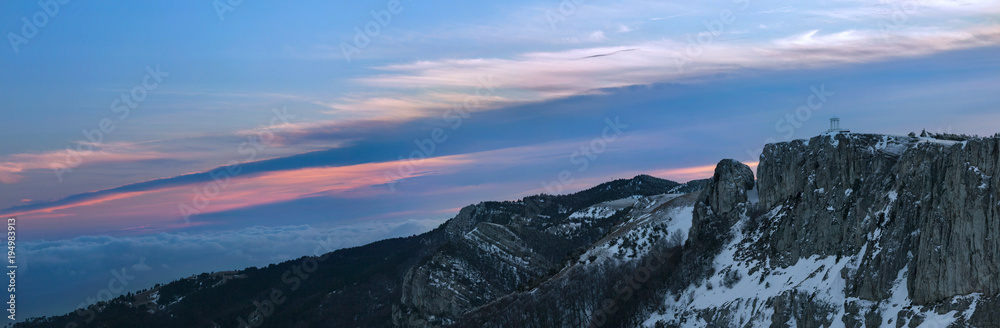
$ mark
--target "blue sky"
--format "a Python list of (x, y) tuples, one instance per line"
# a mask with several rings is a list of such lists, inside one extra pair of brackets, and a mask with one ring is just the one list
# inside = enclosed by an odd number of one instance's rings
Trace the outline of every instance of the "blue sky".
[[(806, 4), (782, 1), (588, 1), (428, 2), (384, 1), (271, 3), (246, 1), (221, 12), (209, 2), (67, 2), (56, 7), (32, 2), (0, 3), (0, 26), (8, 42), (0, 47), (0, 104), (4, 114), (0, 134), (0, 213), (18, 216), (25, 262), (23, 310), (26, 315), (63, 313), (99, 293), (110, 269), (133, 266), (144, 273), (129, 288), (136, 289), (195, 273), (265, 264), (310, 253), (320, 244), (334, 249), (429, 230), (467, 205), (486, 200), (506, 200), (544, 192), (571, 192), (609, 180), (645, 173), (679, 181), (708, 177), (717, 160), (728, 157), (752, 164), (764, 143), (812, 136), (825, 130), (829, 116), (842, 116), (842, 125), (855, 131), (902, 134), (918, 131), (994, 134), (1000, 114), (1000, 47), (999, 4), (987, 1), (826, 1)], [(571, 172), (572, 182), (552, 187), (562, 171)], [(605, 131), (610, 122), (619, 122), (611, 139)], [(22, 18), (40, 23), (35, 34)]]

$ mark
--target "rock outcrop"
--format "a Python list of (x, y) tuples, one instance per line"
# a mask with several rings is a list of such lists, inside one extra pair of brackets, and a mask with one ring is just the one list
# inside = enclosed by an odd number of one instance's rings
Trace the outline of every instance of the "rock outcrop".
[(822, 327), (843, 325), (847, 327), (958, 327), (991, 325), (997, 316), (1000, 293), (1000, 138), (970, 138), (964, 142), (902, 136), (841, 133), (767, 145), (761, 156), (755, 184), (734, 161), (722, 161), (694, 209), (694, 222), (682, 264), (690, 268), (671, 278), (676, 281), (664, 302), (667, 309), (646, 321), (668, 326), (721, 326)]
[(925, 144), (903, 154), (896, 171), (899, 177), (896, 184), (899, 200), (892, 210), (900, 212), (895, 216), (912, 221), (907, 224), (917, 236), (913, 250), (910, 293), (915, 303), (939, 301), (952, 296), (973, 293), (1000, 294), (1000, 139), (976, 139), (946, 147)]
[(724, 159), (717, 164), (713, 177), (709, 180), (695, 205), (692, 228), (689, 239), (691, 243), (699, 243), (707, 239), (716, 239), (723, 238), (732, 226), (749, 207), (749, 191), (754, 189), (755, 183), (753, 172), (748, 166), (732, 159)]
[(857, 270), (852, 294), (864, 299), (877, 300), (885, 299), (896, 277), (895, 273), (908, 266), (909, 290), (914, 304), (925, 304), (972, 293), (1000, 293), (1000, 162), (1000, 139), (974, 139), (963, 142), (951, 142), (896, 136), (842, 134), (815, 138), (811, 140), (767, 145), (762, 156), (759, 169), (760, 201), (767, 208), (778, 208), (783, 218), (769, 225), (768, 252), (772, 260), (785, 265), (808, 256), (852, 255), (866, 249), (866, 263)]

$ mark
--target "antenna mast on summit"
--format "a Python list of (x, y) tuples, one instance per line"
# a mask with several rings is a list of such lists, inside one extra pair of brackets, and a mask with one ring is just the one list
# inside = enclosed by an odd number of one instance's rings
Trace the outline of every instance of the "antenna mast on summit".
[(840, 128), (840, 118), (838, 117), (834, 117), (830, 118), (830, 129), (826, 132), (828, 133), (832, 133), (851, 132), (848, 130), (844, 130)]

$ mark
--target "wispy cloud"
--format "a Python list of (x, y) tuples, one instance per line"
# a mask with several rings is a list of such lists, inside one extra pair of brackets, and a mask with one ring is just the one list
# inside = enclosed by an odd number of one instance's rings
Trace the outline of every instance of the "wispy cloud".
[[(717, 42), (706, 44), (694, 55), (688, 52), (691, 46), (668, 40), (640, 43), (625, 47), (609, 47), (574, 49), (565, 51), (528, 53), (512, 59), (487, 58), (426, 61), (384, 66), (379, 69), (390, 73), (358, 79), (362, 83), (396, 90), (398, 96), (392, 98), (376, 97), (354, 99), (330, 106), (336, 110), (362, 110), (371, 104), (382, 104), (382, 115), (400, 115), (411, 117), (437, 115), (441, 110), (427, 111), (433, 107), (460, 99), (469, 94), (451, 90), (474, 90), (482, 85), (485, 76), (496, 91), (498, 103), (537, 102), (590, 93), (603, 89), (664, 82), (692, 83), (712, 74), (749, 69), (780, 70), (825, 67), (834, 65), (869, 62), (1000, 44), (1000, 26), (979, 26), (956, 31), (944, 31), (929, 29), (911, 29), (887, 39), (881, 33), (870, 30), (848, 30), (830, 33), (816, 30), (775, 39), (766, 43)], [(201, 173), (132, 185), (113, 192), (143, 191), (155, 185), (206, 180), (205, 173)], [(491, 110), (501, 105), (489, 104), (469, 110)], [(86, 200), (96, 194), (78, 196), (74, 201)], [(678, 60), (688, 60), (682, 67), (678, 67)], [(613, 52), (613, 56), (594, 56)], [(25, 211), (15, 208), (15, 212)]]
[[(990, 1), (920, 1), (916, 9), (902, 3), (876, 4), (872, 1), (835, 1), (794, 8), (781, 3), (754, 2), (752, 9), (736, 13), (738, 22), (717, 33), (705, 29), (705, 22), (718, 18), (730, 1), (702, 4), (631, 0), (622, 4), (589, 3), (577, 7), (554, 31), (544, 19), (545, 12), (559, 9), (557, 3), (537, 5), (498, 14), (495, 21), (454, 22), (417, 31), (387, 30), (380, 43), (411, 51), (406, 42), (433, 40), (452, 45), (470, 40), (504, 46), (503, 51), (451, 52), (445, 47), (433, 47), (433, 52), (391, 56), (393, 49), (366, 49), (366, 54), (380, 53), (381, 59), (343, 77), (350, 86), (346, 92), (306, 96), (279, 92), (213, 92), (161, 90), (157, 93), (230, 100), (302, 101), (315, 110), (309, 119), (271, 127), (270, 159), (245, 164), (243, 179), (276, 202), (375, 184), (375, 173), (391, 163), (398, 148), (386, 149), (393, 137), (408, 153), (412, 136), (439, 122), (435, 117), (466, 102), (487, 81), (491, 94), (475, 97), (479, 106), (465, 108), (471, 111), (488, 111), (582, 95), (603, 94), (607, 89), (660, 83), (696, 84), (745, 71), (783, 71), (883, 61), (1000, 44), (1000, 27), (995, 23), (970, 23), (969, 18), (983, 18), (1000, 10)], [(167, 160), (188, 161), (182, 171), (160, 174), (159, 167), (146, 167), (147, 175), (125, 182), (104, 180), (102, 186), (50, 196), (63, 198), (45, 203), (42, 193), (9, 197), (8, 207), (14, 199), (31, 198), (36, 202), (6, 209), (10, 212), (58, 217), (71, 210), (65, 206), (96, 207), (124, 201), (120, 197), (140, 199), (159, 193), (180, 197), (189, 193), (189, 186), (211, 180), (206, 169), (242, 157), (235, 148), (254, 131), (242, 121), (231, 132), (167, 142), (105, 144), (81, 155), (85, 160), (80, 173), (94, 164)], [(64, 161), (69, 152), (59, 150), (9, 155), (0, 158), (0, 184), (22, 183), (33, 171), (50, 170), (53, 162)], [(238, 199), (250, 193), (240, 190), (218, 199), (216, 211), (261, 204)], [(894, 10), (902, 10), (910, 20), (893, 28), (889, 35), (879, 29), (879, 20), (891, 18)], [(338, 182), (327, 187), (296, 179), (294, 174), (308, 175), (326, 183)], [(428, 169), (448, 169), (462, 163), (429, 164)], [(705, 172), (671, 171), (680, 179)], [(469, 147), (462, 156), (488, 149)], [(284, 192), (282, 188), (299, 188), (301, 192)]]
[[(437, 158), (371, 163), (343, 166), (294, 169), (278, 169), (270, 172), (237, 176), (223, 187), (212, 185), (218, 195), (208, 198), (209, 205), (200, 213), (209, 213), (291, 200), (303, 197), (332, 193), (338, 193), (387, 183), (385, 172), (402, 171), (406, 174), (396, 174), (400, 178), (410, 178), (440, 171), (456, 165), (468, 164), (471, 160), (461, 155)], [(60, 211), (88, 207), (121, 200), (144, 196), (142, 210), (147, 213), (157, 213), (161, 216), (175, 216), (179, 218), (178, 205), (187, 201), (196, 194), (186, 186), (215, 181), (208, 172), (191, 175), (160, 179), (70, 196), (59, 200), (17, 206), (3, 210), (6, 215), (27, 216), (34, 214), (52, 214)], [(410, 171), (396, 170), (405, 164), (417, 168)], [(102, 210), (110, 211), (122, 204), (118, 203)], [(209, 179), (193, 178), (201, 174), (208, 175)], [(121, 216), (120, 209), (115, 214)]]
[(669, 19), (684, 16), (690, 15), (694, 14), (690, 12), (688, 13), (687, 13), (671, 15), (663, 17), (657, 17), (651, 18), (648, 20), (653, 21), (665, 20)]
[[(390, 73), (357, 79), (359, 83), (397, 90), (392, 98), (372, 98), (352, 99), (333, 107), (346, 109), (367, 108), (369, 104), (382, 104), (374, 107), (389, 111), (395, 108), (405, 113), (413, 113), (414, 108), (431, 106), (439, 95), (429, 95), (425, 90), (471, 89), (481, 76), (491, 75), (503, 103), (536, 102), (590, 93), (602, 89), (664, 82), (687, 83), (700, 81), (702, 77), (723, 72), (732, 72), (748, 69), (764, 69), (777, 70), (819, 67), (848, 63), (863, 63), (1000, 44), (1000, 26), (979, 26), (955, 31), (908, 29), (887, 39), (878, 30), (847, 30), (832, 32), (815, 30), (774, 39), (765, 43), (717, 41), (702, 45), (666, 40), (637, 43), (625, 46), (584, 48), (553, 52), (531, 52), (508, 59), (497, 58), (449, 59), (383, 66), (379, 69)], [(596, 54), (622, 52), (612, 56), (583, 61), (574, 60)], [(496, 106), (479, 109), (489, 110)], [(621, 51), (638, 49), (627, 53)]]
[(0, 183), (12, 184), (22, 181), (24, 172), (32, 170), (41, 170), (72, 169), (85, 163), (94, 164), (137, 161), (166, 158), (179, 155), (175, 153), (171, 154), (150, 149), (144, 145), (133, 143), (94, 143), (81, 141), (74, 144), (74, 147), (62, 150), (34, 153), (13, 154), (0, 159)]
[[(214, 196), (208, 198), (208, 203), (198, 214), (207, 214), (313, 197), (335, 197), (344, 198), (371, 197), (390, 192), (385, 183), (400, 183), (406, 186), (406, 181), (425, 176), (445, 176), (461, 170), (478, 170), (485, 166), (498, 170), (516, 166), (555, 162), (561, 167), (570, 165), (566, 157), (582, 143), (590, 142), (590, 138), (584, 138), (539, 143), (521, 146), (434, 157), (345, 165), (310, 161), (303, 163), (294, 160), (276, 159), (244, 164), (243, 172), (225, 183), (224, 187), (212, 186)], [(20, 205), (2, 210), (3, 214), (22, 216), (26, 218), (51, 218), (75, 215), (113, 217), (130, 217), (141, 216), (157, 222), (176, 221), (181, 220), (177, 205), (188, 202), (207, 184), (218, 182), (209, 171), (148, 181), (74, 195), (57, 200)], [(635, 140), (630, 147), (645, 147), (651, 136), (639, 134), (622, 136), (621, 143), (630, 144), (628, 140)]]
[(794, 11), (794, 8), (790, 6), (782, 6), (780, 7), (763, 10), (756, 12), (759, 14), (782, 13), (789, 13)]

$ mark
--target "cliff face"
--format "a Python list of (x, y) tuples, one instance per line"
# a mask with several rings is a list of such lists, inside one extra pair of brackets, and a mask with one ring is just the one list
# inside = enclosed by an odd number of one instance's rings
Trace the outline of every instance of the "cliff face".
[(899, 217), (910, 219), (918, 232), (913, 249), (913, 270), (910, 275), (914, 283), (909, 290), (915, 302), (924, 303), (941, 300), (948, 297), (976, 292), (991, 295), (1000, 294), (1000, 139), (970, 140), (964, 144), (947, 147), (924, 145), (903, 155), (897, 168), (900, 177), (896, 185), (899, 201), (894, 209), (900, 212)]
[(884, 299), (896, 277), (892, 274), (908, 266), (909, 291), (914, 304), (925, 304), (976, 292), (992, 295), (1000, 292), (1000, 190), (1000, 141), (996, 139), (975, 139), (960, 143), (903, 137), (843, 134), (815, 138), (807, 142), (801, 141), (769, 145), (762, 156), (759, 169), (760, 199), (765, 208), (780, 208), (778, 213), (787, 218), (770, 225), (769, 255), (776, 263), (788, 264), (802, 257), (856, 254), (867, 246), (866, 263), (858, 269), (852, 294), (867, 299)]
[(693, 224), (695, 228), (691, 230), (689, 239), (692, 244), (698, 244), (713, 239), (719, 239), (739, 219), (741, 214), (746, 212), (750, 203), (750, 191), (754, 189), (755, 182), (752, 170), (747, 166), (735, 160), (725, 159), (717, 164), (714, 174), (699, 197), (695, 205), (693, 217)]
[[(686, 262), (705, 262), (672, 278), (678, 282), (667, 294), (662, 313), (650, 316), (646, 322), (668, 325), (785, 326), (916, 327), (979, 326), (994, 324), (1000, 309), (1000, 138), (980, 138), (960, 142), (900, 136), (839, 134), (768, 145), (761, 156), (756, 183), (747, 181), (746, 172), (731, 161), (722, 161), (694, 210), (694, 223), (685, 253)], [(706, 247), (705, 243), (720, 242), (719, 235), (724, 236), (721, 247)]]

